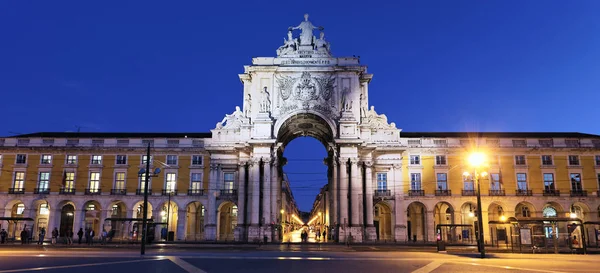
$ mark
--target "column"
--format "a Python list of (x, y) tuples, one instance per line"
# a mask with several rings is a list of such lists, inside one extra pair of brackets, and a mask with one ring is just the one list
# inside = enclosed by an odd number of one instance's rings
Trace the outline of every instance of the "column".
[(360, 222), (359, 205), (360, 204), (362, 195), (361, 196), (362, 189), (361, 180), (361, 176), (358, 171), (358, 163), (357, 159), (351, 159), (350, 164), (350, 174), (351, 192), (350, 197), (351, 195), (351, 226), (355, 227), (359, 226)]
[(187, 211), (185, 208), (183, 209), (180, 208), (178, 211), (177, 215), (178, 215), (177, 219), (176, 232), (176, 240), (179, 241), (185, 240), (186, 231), (187, 217)]
[(263, 213), (262, 214), (264, 221), (262, 226), (269, 226), (271, 223), (271, 166), (270, 159), (267, 159), (263, 165), (264, 174), (263, 179), (263, 189), (262, 193), (263, 197), (262, 209)]
[[(334, 226), (340, 224), (339, 213), (339, 201), (338, 203), (339, 197), (338, 170), (338, 163), (336, 159), (332, 157), (330, 165), (330, 168), (332, 168), (332, 174), (330, 184), (332, 203), (330, 211), (331, 211), (331, 216), (330, 223)], [(332, 231), (329, 229), (328, 233)]]
[(238, 211), (238, 217), (237, 222), (238, 227), (243, 227), (245, 224), (245, 218), (247, 214), (245, 208), (246, 193), (245, 182), (245, 168), (246, 162), (238, 162), (238, 187), (237, 185), (238, 192), (238, 199), (237, 203)]
[(434, 212), (432, 209), (431, 211), (427, 211), (425, 216), (426, 226), (425, 224), (426, 232), (426, 237), (425, 241), (431, 242), (435, 242), (436, 240), (435, 238), (436, 232), (434, 224), (435, 224), (434, 216)]
[(374, 226), (373, 219), (374, 208), (373, 207), (373, 194), (374, 192), (373, 187), (372, 164), (372, 162), (368, 161), (369, 162), (365, 162), (366, 190), (366, 220), (367, 222), (365, 223), (367, 227), (371, 227)]
[[(391, 183), (387, 183), (391, 186), (391, 192), (394, 197), (394, 210), (393, 210), (395, 222), (394, 225), (394, 236), (397, 241), (404, 241), (409, 239), (407, 232), (407, 221), (406, 216), (408, 203), (403, 206), (401, 197), (404, 191), (402, 177), (401, 164), (394, 164), (392, 170), (392, 178)], [(413, 229), (413, 235), (416, 230)]]
[(206, 208), (207, 214), (206, 221), (205, 236), (207, 240), (217, 240), (217, 228), (216, 226), (218, 209), (216, 203), (216, 196), (218, 193), (218, 186), (217, 182), (219, 178), (218, 175), (218, 164), (211, 164), (210, 167), (208, 195), (208, 203)]
[(341, 225), (349, 225), (348, 212), (348, 200), (349, 184), (348, 177), (347, 158), (340, 158), (340, 181), (339, 185), (340, 187), (339, 191), (340, 193), (339, 197), (340, 209), (340, 214), (339, 218)]
[[(270, 204), (271, 208), (271, 217), (272, 217), (271, 221), (275, 223), (275, 225), (279, 225), (281, 222), (281, 215), (279, 207), (280, 202), (279, 198), (280, 194), (278, 171), (278, 160), (276, 157), (273, 161), (271, 169), (271, 200)], [(271, 236), (272, 240), (279, 241), (279, 235), (280, 231), (278, 228), (277, 231), (273, 230)]]
[(251, 215), (250, 224), (254, 226), (258, 226), (259, 224), (260, 197), (260, 166), (259, 162), (261, 161), (254, 159), (251, 166), (251, 178), (248, 186), (252, 189), (251, 194)]

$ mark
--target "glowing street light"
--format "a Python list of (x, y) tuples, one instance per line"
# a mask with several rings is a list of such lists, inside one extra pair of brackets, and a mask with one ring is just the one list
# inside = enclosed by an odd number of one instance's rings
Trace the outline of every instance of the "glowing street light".
[[(482, 152), (472, 152), (468, 157), (468, 162), (471, 168), (473, 168), (473, 173), (465, 172), (462, 174), (466, 177), (471, 177), (477, 185), (477, 191), (476, 195), (477, 199), (477, 211), (478, 233), (478, 237), (477, 239), (481, 256), (481, 258), (485, 258), (485, 252), (483, 230), (481, 196), (480, 183), (479, 179), (485, 177), (489, 174), (487, 172), (480, 170), (486, 166), (486, 155)], [(500, 218), (501, 221), (505, 221), (506, 217), (502, 215)]]

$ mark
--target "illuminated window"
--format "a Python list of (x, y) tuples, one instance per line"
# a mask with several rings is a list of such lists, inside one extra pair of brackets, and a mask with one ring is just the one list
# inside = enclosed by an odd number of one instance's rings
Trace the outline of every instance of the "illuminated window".
[(119, 189), (121, 190), (125, 189), (125, 172), (118, 172), (116, 173), (115, 174), (115, 189)]
[(24, 185), (25, 177), (25, 172), (15, 172), (14, 179), (13, 188), (16, 189), (23, 189)]
[(515, 165), (526, 165), (526, 159), (524, 155), (516, 155), (515, 158)]
[[(148, 157), (147, 155), (143, 155), (142, 157), (142, 161), (141, 159), (143, 165), (146, 165), (148, 161)], [(152, 164), (152, 159), (153, 159), (151, 155), (150, 157), (150, 164)]]
[(99, 165), (102, 164), (102, 156), (100, 155), (93, 155), (91, 160), (91, 164), (95, 165)]
[(410, 174), (411, 180), (411, 190), (421, 190), (421, 174), (419, 173), (412, 173)]
[(193, 190), (197, 190), (201, 189), (202, 178), (202, 174), (200, 173), (192, 173), (191, 176), (191, 189)]
[(67, 155), (66, 160), (66, 164), (77, 164), (77, 156), (75, 155)]
[(550, 206), (546, 207), (542, 210), (543, 217), (557, 217), (557, 213), (556, 209)]
[[(145, 187), (145, 179), (146, 175), (147, 174), (143, 173), (140, 175), (139, 182), (139, 188), (142, 192), (143, 191), (145, 190), (144, 185)], [(148, 185), (151, 190), (151, 183), (152, 179), (150, 176), (148, 180)]]
[(49, 172), (41, 172), (39, 175), (38, 188), (41, 190), (47, 190), (49, 186), (50, 174)]
[(174, 192), (176, 188), (176, 174), (174, 173), (167, 173), (166, 176), (166, 190), (169, 192)]
[(17, 207), (16, 214), (19, 215), (23, 215), (24, 213), (25, 208), (24, 204), (21, 203), (17, 205)]
[(75, 173), (73, 172), (65, 172), (64, 177), (64, 185), (65, 189), (73, 189), (74, 187)]
[(90, 179), (89, 188), (90, 192), (98, 192), (99, 190), (100, 177), (100, 173), (98, 172), (94, 172), (90, 173)]
[(437, 173), (437, 189), (440, 190), (446, 190), (448, 189), (447, 182), (447, 174), (445, 173)]
[(517, 189), (520, 190), (526, 190), (528, 189), (527, 182), (527, 174), (525, 173), (517, 173)]
[(377, 173), (377, 190), (387, 190), (387, 173)]
[(234, 181), (235, 181), (233, 172), (226, 172), (228, 173), (224, 173), (224, 189), (227, 190), (233, 190), (234, 188)]
[(47, 203), (44, 203), (40, 205), (39, 214), (42, 215), (47, 215), (49, 214), (49, 210), (48, 205)]
[(52, 155), (45, 154), (41, 156), (41, 164), (51, 164), (52, 160)]

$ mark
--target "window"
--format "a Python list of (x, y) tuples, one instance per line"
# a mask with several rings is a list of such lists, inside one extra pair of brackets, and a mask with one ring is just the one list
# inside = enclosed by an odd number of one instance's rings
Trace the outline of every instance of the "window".
[(49, 210), (48, 205), (47, 203), (44, 203), (40, 204), (39, 214), (40, 213), (42, 215), (49, 215)]
[(565, 143), (566, 147), (572, 148), (576, 148), (580, 146), (580, 144), (579, 140), (575, 139), (569, 139), (565, 140)]
[(24, 185), (25, 177), (25, 172), (15, 172), (14, 177), (13, 189), (23, 189)]
[(119, 206), (115, 204), (115, 205), (112, 206), (112, 211), (111, 216), (118, 216), (119, 212)]
[(581, 175), (578, 173), (572, 173), (570, 174), (571, 184), (571, 189), (574, 191), (582, 191)]
[(553, 140), (551, 139), (540, 139), (538, 142), (540, 147), (553, 147)]
[(142, 145), (145, 147), (149, 146), (148, 145), (152, 147), (154, 146), (154, 140), (152, 139), (143, 139), (142, 141)]
[(543, 217), (557, 217), (557, 210), (552, 207), (545, 207), (542, 211)]
[(125, 155), (117, 155), (116, 158), (116, 164), (119, 165), (123, 165), (127, 164), (127, 156)]
[[(142, 191), (146, 190), (145, 189), (145, 182), (146, 174), (144, 173), (142, 173), (139, 178), (139, 189)], [(151, 183), (152, 179), (150, 176), (148, 179), (148, 183), (149, 191), (151, 190)]]
[[(143, 155), (142, 157), (141, 164), (146, 165), (148, 160), (148, 156), (147, 155)], [(150, 158), (150, 163), (151, 165), (153, 161), (152, 161), (153, 159), (151, 155)]]
[(75, 177), (75, 173), (73, 172), (65, 172), (64, 175), (64, 188), (67, 189), (73, 189), (74, 187)]
[(129, 146), (129, 140), (127, 139), (118, 139), (117, 142), (117, 146), (120, 147), (124, 147)]
[(121, 190), (125, 189), (125, 172), (119, 172), (115, 173), (115, 189)]
[(234, 188), (234, 173), (230, 172), (226, 172), (225, 174), (224, 172), (224, 189), (229, 190), (235, 189)]
[(42, 144), (47, 146), (55, 144), (54, 143), (54, 139), (43, 139), (42, 142)]
[(437, 189), (440, 190), (447, 190), (447, 174), (445, 173), (438, 173), (437, 176)]
[(77, 164), (77, 156), (75, 155), (67, 155), (66, 160), (66, 164)]
[(527, 206), (523, 206), (521, 209), (521, 213), (522, 217), (531, 217), (531, 214), (529, 208)]
[(18, 138), (17, 143), (19, 146), (24, 145), (28, 145), (30, 142), (30, 140), (28, 139), (19, 139)]
[(203, 143), (204, 145), (203, 141), (199, 140), (193, 140), (192, 143), (192, 147), (202, 147), (204, 146)]
[(411, 155), (410, 158), (410, 165), (420, 165), (420, 156), (418, 155)]
[(17, 154), (16, 159), (16, 164), (26, 164), (27, 155), (25, 154)]
[(90, 174), (90, 178), (89, 191), (92, 192), (98, 192), (100, 187), (100, 173), (98, 172), (91, 172)]
[(501, 190), (501, 186), (500, 175), (499, 173), (491, 173), (490, 176), (490, 190)]
[(568, 157), (568, 161), (570, 166), (578, 166), (580, 165), (579, 158), (577, 155), (569, 155)]
[(201, 189), (202, 185), (202, 174), (200, 173), (192, 173), (191, 178), (191, 189), (193, 190), (197, 190)]
[(468, 176), (464, 176), (463, 179), (464, 188), (463, 189), (467, 191), (474, 191), (474, 182), (472, 178), (473, 177)]
[(550, 155), (542, 155), (542, 165), (550, 166), (554, 164), (553, 163), (552, 156)]
[(517, 173), (517, 189), (520, 191), (524, 191), (528, 189), (527, 182), (527, 174), (525, 173)]
[(166, 188), (167, 192), (175, 192), (176, 188), (176, 174), (174, 173), (167, 173), (166, 176)]
[(447, 140), (443, 139), (439, 139), (437, 140), (433, 140), (434, 144), (435, 145), (439, 147), (446, 147), (447, 145)]
[(177, 140), (167, 140), (167, 146), (170, 147), (178, 147), (179, 145), (179, 140), (175, 139)]
[(103, 146), (104, 144), (104, 139), (92, 139), (92, 145), (95, 146)]
[(45, 154), (41, 156), (41, 164), (51, 164), (52, 162), (52, 156), (47, 154)]
[(39, 174), (39, 178), (38, 185), (39, 190), (47, 190), (49, 186), (50, 174), (49, 172), (42, 172)]
[(527, 145), (526, 140), (512, 140), (513, 147), (518, 148), (526, 147)]
[(25, 206), (25, 205), (21, 203), (17, 205), (17, 209), (16, 214), (18, 215), (22, 215), (24, 214)]
[(523, 155), (516, 155), (515, 158), (515, 165), (519, 165), (521, 166), (526, 165), (526, 157)]
[(91, 160), (91, 164), (95, 165), (99, 165), (102, 164), (102, 156), (100, 155), (93, 155)]
[(79, 139), (67, 139), (66, 146), (75, 146), (79, 144)]
[(193, 155), (192, 158), (192, 165), (202, 165), (202, 156), (200, 155)]
[(437, 155), (436, 158), (436, 165), (445, 165), (447, 164), (446, 157), (445, 155)]
[(555, 190), (554, 179), (554, 174), (550, 173), (545, 173), (543, 174), (544, 182), (544, 187), (545, 191), (551, 191)]
[(177, 155), (167, 155), (167, 165), (177, 165), (177, 159), (178, 161)]
[(600, 166), (600, 155), (596, 155), (598, 156), (595, 156), (595, 164), (596, 166)]
[(421, 190), (421, 174), (419, 173), (411, 173), (411, 190)]
[(408, 145), (419, 145), (421, 144), (421, 140), (419, 139), (413, 140), (415, 139), (409, 139), (408, 141)]
[(377, 173), (377, 190), (387, 190), (387, 173)]

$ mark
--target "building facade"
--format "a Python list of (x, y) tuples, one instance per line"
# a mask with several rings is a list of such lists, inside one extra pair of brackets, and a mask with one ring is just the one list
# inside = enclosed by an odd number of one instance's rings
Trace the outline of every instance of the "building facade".
[[(405, 133), (369, 104), (369, 86), (372, 76), (356, 57), (333, 57), (322, 28), (314, 26), (305, 15), (305, 21), (290, 29), (283, 45), (277, 49), (277, 57), (255, 57), (239, 76), (243, 86), (243, 105), (224, 117), (209, 133), (40, 133), (3, 138), (1, 142), (0, 204), (5, 210), (2, 226), (14, 234), (28, 225), (35, 227), (60, 227), (61, 234), (70, 229), (117, 230), (117, 237), (134, 239), (138, 234), (143, 188), (139, 174), (148, 159), (154, 167), (163, 170), (150, 183), (149, 209), (156, 235), (181, 240), (201, 240), (280, 241), (282, 226), (293, 221), (296, 210), (282, 167), (287, 163), (284, 153), (286, 145), (296, 137), (309, 136), (320, 141), (327, 150), (328, 183), (321, 207), (320, 225), (330, 228), (335, 240), (372, 241), (434, 241), (437, 225), (446, 225), (451, 228), (440, 236), (462, 240), (471, 239), (475, 218), (475, 181), (462, 173), (471, 171), (465, 163), (466, 154), (474, 150), (485, 150), (490, 161), (486, 171), (490, 175), (480, 180), (483, 207), (481, 212), (486, 239), (491, 243), (503, 228), (489, 225), (503, 216), (534, 217), (560, 217), (570, 213), (588, 222), (599, 221), (600, 136), (576, 133)], [(146, 146), (151, 146), (151, 158), (145, 158)], [(317, 38), (312, 31), (318, 28), (320, 32)], [(586, 230), (591, 233), (597, 225)]]

